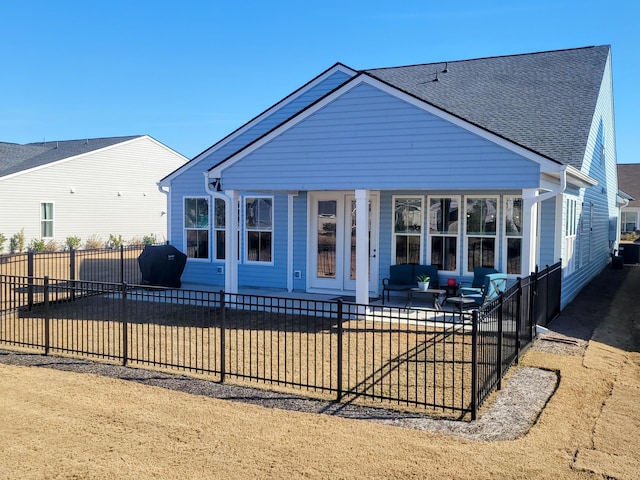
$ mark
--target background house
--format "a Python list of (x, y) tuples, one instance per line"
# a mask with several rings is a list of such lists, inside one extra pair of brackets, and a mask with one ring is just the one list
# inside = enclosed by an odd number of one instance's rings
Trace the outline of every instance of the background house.
[(628, 233), (640, 230), (640, 164), (620, 164), (617, 166), (619, 186), (620, 190), (630, 197), (623, 207), (621, 208), (620, 227), (622, 233)]
[(357, 71), (339, 62), (163, 179), (160, 184), (170, 190), (170, 241), (189, 255), (183, 281), (221, 286), (231, 293), (243, 287), (354, 295), (360, 304), (380, 294), (382, 281), (392, 264), (417, 263), (438, 265), (440, 280), (469, 278), (477, 265), (491, 266), (507, 274), (512, 281), (540, 266), (563, 260), (562, 302), (563, 306), (608, 263), (617, 238), (617, 179), (610, 47), (605, 46)]
[(0, 231), (6, 238), (3, 251), (8, 253), (10, 237), (23, 230), (26, 245), (35, 239), (64, 245), (66, 237), (80, 237), (83, 245), (90, 238), (108, 240), (111, 234), (126, 241), (153, 235), (161, 242), (166, 238), (167, 200), (165, 194), (159, 191), (156, 181), (184, 163), (186, 158), (150, 137), (135, 136), (32, 143), (23, 145), (0, 142)]

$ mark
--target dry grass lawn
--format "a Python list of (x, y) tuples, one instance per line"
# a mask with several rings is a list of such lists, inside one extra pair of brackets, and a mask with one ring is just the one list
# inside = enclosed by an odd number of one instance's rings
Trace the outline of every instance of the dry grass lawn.
[[(636, 293), (640, 284), (640, 269), (625, 270), (626, 281), (608, 300), (610, 304), (584, 355), (557, 354), (531, 349), (521, 363), (559, 371), (560, 385), (529, 434), (517, 440), (498, 442), (476, 442), (443, 435), (321, 415), (277, 410), (201, 397), (120, 380), (34, 367), (0, 366), (0, 479), (225, 478), (231, 479), (260, 478), (436, 478), (635, 479), (640, 477), (640, 413), (637, 407), (640, 389), (640, 315)], [(587, 298), (584, 309), (574, 309), (567, 314), (596, 315)]]

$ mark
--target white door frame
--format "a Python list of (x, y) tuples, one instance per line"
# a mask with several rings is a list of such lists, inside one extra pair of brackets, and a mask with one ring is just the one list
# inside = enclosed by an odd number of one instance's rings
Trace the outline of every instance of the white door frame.
[[(365, 271), (368, 262), (368, 291), (369, 295), (377, 296), (379, 292), (378, 280), (379, 270), (378, 258), (379, 222), (379, 192), (357, 191), (355, 196), (353, 191), (324, 191), (320, 192), (308, 192), (308, 235), (307, 264), (307, 291), (314, 293), (344, 293), (355, 294), (357, 287), (357, 280), (350, 280), (350, 265), (352, 260), (358, 263), (358, 254), (361, 255), (360, 263), (365, 257), (364, 266), (360, 268)], [(335, 272), (331, 278), (318, 278), (318, 201), (336, 201), (336, 231), (335, 235), (336, 249)], [(366, 228), (356, 232), (356, 257), (352, 259), (351, 252), (351, 203), (354, 199), (358, 202), (358, 196), (363, 199), (363, 195), (367, 196), (371, 202), (370, 221), (365, 223)], [(361, 290), (360, 297), (365, 296)]]

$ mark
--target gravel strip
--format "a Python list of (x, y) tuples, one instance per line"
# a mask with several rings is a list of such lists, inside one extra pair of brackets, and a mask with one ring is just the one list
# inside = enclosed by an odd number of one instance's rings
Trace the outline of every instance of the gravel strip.
[(482, 412), (481, 417), (475, 421), (459, 421), (430, 417), (425, 415), (311, 399), (301, 396), (227, 384), (160, 372), (62, 357), (48, 356), (0, 350), (0, 363), (12, 365), (53, 368), (66, 371), (99, 375), (218, 399), (248, 403), (264, 407), (328, 415), (351, 419), (376, 422), (395, 426), (456, 436), (472, 440), (486, 441), (511, 440), (524, 436), (536, 421), (557, 386), (558, 378), (557, 373), (530, 367), (517, 368), (504, 384), (494, 403)]

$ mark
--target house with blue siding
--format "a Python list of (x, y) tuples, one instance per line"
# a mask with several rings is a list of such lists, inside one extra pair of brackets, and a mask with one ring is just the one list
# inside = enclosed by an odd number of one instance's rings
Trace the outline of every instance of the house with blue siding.
[(525, 54), (361, 70), (337, 63), (161, 180), (159, 185), (168, 195), (169, 242), (189, 255), (182, 282), (218, 287), (232, 293), (245, 289), (269, 288), (281, 291), (354, 295), (359, 304), (379, 296), (391, 265), (409, 263), (438, 265), (439, 281), (470, 279), (476, 266), (492, 266), (513, 280), (561, 259), (563, 268), (562, 299), (563, 307), (608, 264), (616, 242), (618, 209), (611, 52), (608, 45)]

